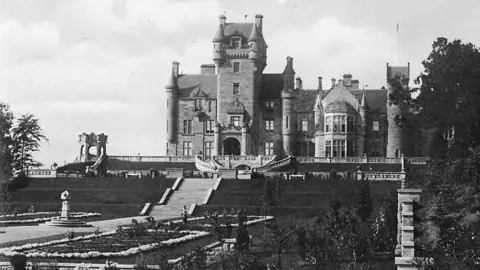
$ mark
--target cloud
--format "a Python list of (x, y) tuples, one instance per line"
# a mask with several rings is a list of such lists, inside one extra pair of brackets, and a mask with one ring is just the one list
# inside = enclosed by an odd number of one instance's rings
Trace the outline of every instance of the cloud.
[[(329, 88), (328, 77), (338, 77), (346, 73), (354, 73), (353, 77), (360, 80), (360, 84), (365, 83), (375, 87), (380, 87), (385, 80), (385, 68), (386, 62), (390, 61), (395, 54), (396, 45), (388, 34), (371, 27), (354, 26), (340, 23), (335, 17), (323, 17), (305, 28), (301, 28), (294, 25), (283, 29), (281, 33), (274, 36), (268, 36), (269, 50), (269, 56), (285, 55), (281, 58), (268, 57), (269, 66), (277, 67), (285, 65), (287, 56), (292, 56), (294, 60), (294, 66), (297, 76), (301, 76), (307, 88), (317, 88), (317, 76), (322, 76), (324, 80), (324, 86)], [(277, 73), (282, 71), (268, 68), (267, 72)], [(282, 33), (289, 33), (288, 36)]]

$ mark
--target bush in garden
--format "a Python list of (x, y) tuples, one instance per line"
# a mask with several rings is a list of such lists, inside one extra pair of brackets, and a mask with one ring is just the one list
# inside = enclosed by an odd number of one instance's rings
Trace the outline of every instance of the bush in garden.
[(15, 255), (10, 258), (10, 263), (14, 270), (25, 270), (26, 268), (27, 261), (27, 257), (24, 255)]
[(31, 205), (29, 209), (28, 208), (28, 213), (35, 213), (35, 209), (34, 205)]
[(69, 230), (66, 234), (65, 237), (70, 240), (74, 238), (75, 238), (75, 232), (73, 230)]

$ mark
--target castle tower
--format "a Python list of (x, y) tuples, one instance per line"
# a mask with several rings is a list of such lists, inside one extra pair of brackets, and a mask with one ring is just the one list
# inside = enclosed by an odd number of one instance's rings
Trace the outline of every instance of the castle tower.
[[(103, 133), (95, 134), (93, 132), (90, 134), (83, 133), (79, 135), (79, 143), (81, 143), (80, 156), (80, 161), (85, 162), (94, 161), (102, 156), (107, 154), (106, 150), (106, 146), (108, 138), (108, 136)], [(91, 147), (96, 147), (96, 153), (97, 154), (93, 155), (89, 153)]]
[(217, 29), (217, 31), (212, 41), (214, 45), (213, 58), (213, 60), (218, 69), (219, 65), (222, 65), (225, 60), (225, 42), (224, 27), (226, 19), (226, 15), (222, 15), (220, 16), (219, 17), (219, 25)]
[[(390, 103), (389, 98), (387, 98), (386, 110), (387, 118), (387, 139), (386, 156), (392, 158), (396, 157), (400, 158), (403, 153), (403, 149), (402, 134), (403, 136), (402, 128), (396, 124), (395, 119), (396, 115), (401, 116), (403, 110), (398, 106)], [(390, 80), (397, 80), (404, 87), (408, 87), (409, 79), (410, 67), (410, 63), (406, 66), (390, 66), (387, 62), (387, 74), (388, 96), (392, 93), (393, 89), (391, 83), (390, 85)]]
[[(179, 103), (178, 98), (178, 87), (177, 82), (179, 63), (174, 61), (172, 64), (172, 71), (170, 77), (166, 86), (165, 87), (167, 94), (167, 100), (166, 123), (167, 143), (172, 143), (170, 144), (176, 143), (178, 130), (178, 107)], [(169, 148), (167, 145), (167, 152)]]
[(293, 68), (293, 57), (287, 57), (287, 64), (283, 73), (284, 80), (284, 84), (282, 92), (282, 126), (283, 148), (283, 155), (287, 156), (288, 155), (293, 154), (296, 133), (297, 131), (297, 121), (295, 112), (296, 108), (295, 107), (297, 100), (298, 92), (294, 88), (294, 80), (295, 72)]
[(324, 134), (324, 118), (322, 101), (321, 82), (321, 77), (319, 77), (319, 92), (317, 96), (317, 98), (314, 109), (315, 131), (315, 157), (322, 157), (325, 155), (324, 152), (325, 145)]
[(365, 153), (365, 141), (367, 129), (367, 112), (368, 108), (366, 102), (365, 91), (363, 91), (361, 101), (358, 108), (359, 114), (360, 119), (358, 119), (357, 124), (356, 145), (356, 155), (359, 157), (363, 157)]

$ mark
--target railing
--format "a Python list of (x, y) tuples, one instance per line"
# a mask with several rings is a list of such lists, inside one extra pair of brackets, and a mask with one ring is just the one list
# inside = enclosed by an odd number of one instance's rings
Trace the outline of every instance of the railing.
[(366, 163), (399, 164), (401, 163), (401, 158), (397, 158), (375, 157), (321, 157), (309, 157), (301, 156), (296, 158), (296, 160), (301, 163)]
[(407, 157), (406, 159), (408, 163), (418, 165), (426, 165), (430, 158), (426, 157)]
[(194, 162), (196, 157), (192, 156), (109, 156), (110, 159), (122, 160), (122, 161), (143, 162)]
[(199, 157), (195, 157), (195, 165), (198, 170), (202, 172), (217, 172), (219, 168), (216, 165), (210, 164), (206, 162), (199, 159)]
[(392, 172), (388, 173), (383, 173), (380, 172), (376, 173), (364, 173), (364, 177), (368, 180), (375, 181), (375, 180), (380, 181), (378, 180), (395, 181), (400, 181), (405, 179), (405, 173), (396, 173)]
[(57, 173), (56, 170), (48, 169), (29, 169), (27, 172), (27, 177), (32, 178), (55, 178), (57, 177)]
[(269, 163), (265, 165), (255, 168), (253, 169), (257, 172), (266, 172), (273, 169), (278, 168), (291, 164), (291, 163), (293, 156), (288, 156), (288, 157), (276, 162)]

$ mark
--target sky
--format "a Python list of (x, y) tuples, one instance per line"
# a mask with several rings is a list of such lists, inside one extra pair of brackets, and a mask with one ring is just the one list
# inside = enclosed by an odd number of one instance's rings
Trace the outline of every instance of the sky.
[(200, 64), (212, 64), (211, 54), (212, 40), (218, 25), (218, 15), (225, 14), (228, 22), (252, 22), (256, 14), (264, 14), (263, 33), (269, 46), (266, 73), (281, 73), (285, 67), (287, 55), (293, 57), (296, 75), (302, 78), (304, 88), (317, 88), (317, 77), (322, 76), (324, 89), (330, 87), (332, 77), (338, 79), (347, 73), (358, 79), (361, 87), (380, 88), (386, 84), (386, 63), (404, 65), (410, 62), (412, 79), (422, 71), (421, 61), (428, 57), (433, 42), (439, 36), (480, 45), (480, 1), (414, 0), (393, 1), (389, 0), (324, 0), (320, 1), (284, 0), (241, 1), (233, 0), (41, 0), (0, 0), (0, 101), (9, 103), (16, 116), (26, 113), (33, 113), (38, 117), (45, 134), (50, 139), (35, 156), (48, 167), (54, 162), (61, 164), (71, 162), (81, 153), (78, 135), (84, 132), (105, 133), (110, 137), (106, 152), (111, 155), (165, 155), (165, 138), (164, 121), (166, 102), (165, 86), (173, 61), (180, 61), (180, 71), (186, 74), (200, 73)]

